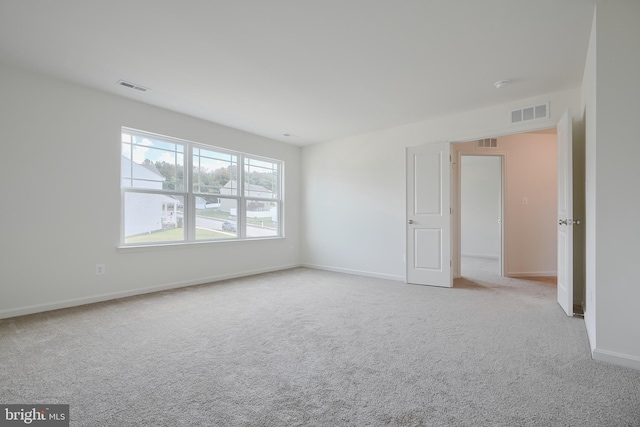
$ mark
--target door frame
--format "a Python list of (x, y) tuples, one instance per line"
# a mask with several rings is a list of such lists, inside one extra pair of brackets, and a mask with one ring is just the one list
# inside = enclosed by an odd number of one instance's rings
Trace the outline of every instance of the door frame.
[[(559, 119), (549, 119), (534, 123), (525, 125), (517, 128), (502, 128), (491, 131), (485, 131), (477, 133), (472, 133), (460, 138), (460, 136), (454, 140), (449, 140), (451, 150), (453, 150), (453, 145), (486, 138), (496, 138), (511, 135), (545, 130), (557, 127)], [(459, 181), (456, 175), (452, 169), (451, 174), (451, 184), (450, 191), (458, 191), (457, 185)], [(450, 241), (452, 245), (456, 243), (456, 235), (459, 235), (459, 230), (457, 230), (457, 226), (453, 226), (451, 230)], [(458, 266), (457, 270), (459, 273), (459, 260), (458, 251), (451, 251), (453, 266)], [(452, 200), (456, 200), (457, 194), (451, 194)], [(408, 257), (406, 257), (406, 264), (408, 269)], [(503, 251), (507, 248), (503, 244)], [(452, 282), (455, 277), (452, 273)], [(570, 155), (573, 157), (573, 151)], [(407, 281), (406, 276), (404, 281)], [(505, 259), (503, 255), (503, 261)]]
[(505, 257), (508, 256), (508, 252), (505, 248), (506, 241), (505, 236), (505, 228), (506, 206), (504, 202), (505, 198), (506, 188), (507, 153), (503, 151), (492, 151), (484, 153), (467, 149), (456, 150), (454, 143), (451, 148), (456, 154), (456, 159), (452, 166), (452, 182), (451, 186), (453, 210), (452, 244), (453, 266), (453, 277), (458, 278), (462, 277), (461, 266), (461, 239), (462, 235), (461, 218), (461, 205), (462, 201), (461, 192), (462, 156), (474, 156), (478, 157), (483, 156), (499, 157), (501, 159), (500, 196), (500, 245), (499, 276), (504, 276)]
[[(463, 138), (457, 138), (451, 141), (451, 151), (457, 151), (454, 145), (487, 138), (498, 138), (506, 136), (553, 129), (557, 129), (559, 120), (550, 119), (534, 124), (528, 125), (518, 129), (506, 128), (499, 129), (495, 131), (469, 135)], [(458, 204), (453, 213), (454, 218), (452, 218), (453, 223), (451, 239), (452, 248), (453, 278), (460, 278), (460, 222), (458, 213), (460, 209)], [(504, 223), (507, 212), (506, 203), (504, 203), (504, 198), (508, 184), (508, 163), (505, 156), (503, 167), (503, 228), (502, 263), (502, 273), (504, 274), (508, 258), (508, 245), (505, 233)], [(459, 197), (460, 183), (458, 171), (452, 169), (451, 181), (452, 201), (458, 201)], [(491, 154), (507, 154), (504, 152), (496, 151), (492, 151)], [(455, 160), (457, 164), (452, 166), (456, 169), (458, 169), (459, 160)]]

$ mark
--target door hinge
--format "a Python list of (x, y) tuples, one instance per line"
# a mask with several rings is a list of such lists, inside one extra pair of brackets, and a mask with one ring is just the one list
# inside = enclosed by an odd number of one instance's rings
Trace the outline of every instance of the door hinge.
[(450, 267), (452, 267), (452, 260), (450, 260)]
[(451, 216), (453, 212), (452, 211), (452, 207), (450, 207), (450, 214)]

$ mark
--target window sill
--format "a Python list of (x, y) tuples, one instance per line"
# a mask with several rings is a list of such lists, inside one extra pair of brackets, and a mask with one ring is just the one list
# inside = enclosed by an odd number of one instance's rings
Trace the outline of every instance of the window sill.
[(203, 247), (209, 247), (213, 245), (227, 244), (241, 244), (247, 242), (270, 241), (283, 239), (286, 237), (280, 236), (274, 236), (272, 237), (249, 238), (241, 239), (235, 239), (212, 241), (185, 242), (173, 243), (163, 243), (140, 245), (134, 245), (118, 246), (117, 249), (118, 253), (154, 252), (164, 250), (173, 250), (186, 248)]

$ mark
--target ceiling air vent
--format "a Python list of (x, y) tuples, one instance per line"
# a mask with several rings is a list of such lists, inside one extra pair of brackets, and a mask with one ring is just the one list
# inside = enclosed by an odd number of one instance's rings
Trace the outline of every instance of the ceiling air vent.
[(495, 138), (484, 138), (486, 139), (481, 139), (476, 141), (476, 148), (497, 148), (497, 139)]
[(119, 85), (128, 88), (137, 90), (142, 92), (146, 92), (148, 89), (144, 87), (122, 80), (120, 80), (116, 83)]
[(510, 111), (510, 124), (518, 124), (534, 120), (545, 119), (549, 119), (549, 102), (545, 103), (516, 109)]

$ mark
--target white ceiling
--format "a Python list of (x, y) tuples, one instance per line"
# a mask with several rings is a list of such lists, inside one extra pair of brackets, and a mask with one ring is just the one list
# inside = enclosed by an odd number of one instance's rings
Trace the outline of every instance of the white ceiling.
[[(95, 88), (300, 146), (344, 137), (457, 112), (580, 86), (596, 0), (185, 0), (0, 0), (0, 62), (41, 72)], [(151, 89), (144, 93), (115, 85), (120, 78)], [(505, 89), (495, 89), (494, 81), (509, 78), (513, 83)]]

